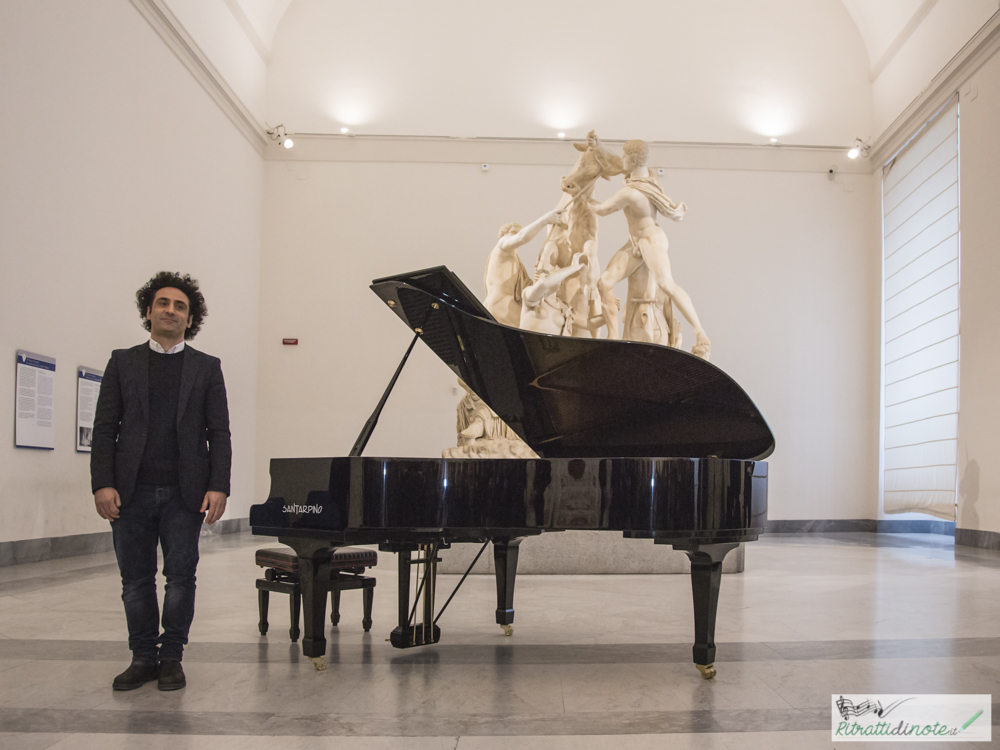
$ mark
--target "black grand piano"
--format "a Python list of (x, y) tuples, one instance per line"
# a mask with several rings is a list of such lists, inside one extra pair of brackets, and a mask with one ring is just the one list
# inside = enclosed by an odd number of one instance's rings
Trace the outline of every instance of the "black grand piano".
[[(441, 636), (437, 621), (452, 598), (435, 615), (438, 551), (457, 543), (492, 543), (497, 583), (496, 621), (510, 635), (514, 618), (513, 596), (519, 543), (528, 536), (569, 529), (604, 530), (675, 547), (690, 556), (695, 628), (694, 662), (706, 680), (716, 674), (714, 633), (723, 557), (742, 542), (755, 541), (766, 525), (768, 456), (774, 449), (774, 436), (748, 395), (718, 367), (680, 350), (647, 343), (562, 337), (536, 333), (500, 325), (453, 273), (443, 266), (373, 281), (371, 288), (416, 335), (349, 457), (271, 459), (269, 500), (250, 509), (252, 533), (276, 537), (298, 554), (304, 625), (303, 652), (322, 669), (326, 646), (324, 631), (330, 554), (337, 546), (378, 543), (383, 551), (398, 552), (399, 621), (389, 640), (399, 648), (435, 644)], [(538, 459), (377, 458), (360, 456), (399, 373), (419, 338), (537, 453)]]

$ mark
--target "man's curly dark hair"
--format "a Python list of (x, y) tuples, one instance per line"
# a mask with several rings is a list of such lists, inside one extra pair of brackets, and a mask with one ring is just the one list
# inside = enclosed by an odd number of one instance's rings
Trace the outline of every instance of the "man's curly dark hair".
[(193, 318), (191, 326), (185, 330), (184, 336), (185, 340), (193, 339), (200, 330), (204, 319), (208, 314), (204, 297), (199, 289), (198, 281), (187, 274), (181, 275), (177, 273), (162, 271), (154, 276), (136, 292), (136, 304), (141, 316), (143, 326), (148, 332), (152, 326), (146, 316), (147, 312), (151, 307), (158, 291), (167, 287), (175, 288), (187, 295), (189, 302), (189, 314)]

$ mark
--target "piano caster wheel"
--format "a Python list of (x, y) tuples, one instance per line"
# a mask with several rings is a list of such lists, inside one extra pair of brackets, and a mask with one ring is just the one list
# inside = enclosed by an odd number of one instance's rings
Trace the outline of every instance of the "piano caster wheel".
[(327, 665), (323, 656), (318, 657), (309, 657), (314, 666), (317, 671), (326, 671)]
[(695, 664), (696, 668), (701, 672), (703, 679), (708, 680), (713, 678), (717, 673), (716, 669), (714, 668), (714, 664), (706, 665), (701, 665)]
[(505, 625), (501, 625), (505, 636), (509, 637), (513, 635), (513, 626), (509, 624)]

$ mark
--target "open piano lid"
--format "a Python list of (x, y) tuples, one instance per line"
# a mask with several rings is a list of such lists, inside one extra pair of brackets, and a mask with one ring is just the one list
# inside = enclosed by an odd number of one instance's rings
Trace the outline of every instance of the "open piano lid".
[(374, 280), (371, 288), (435, 353), (541, 457), (708, 457), (751, 460), (766, 458), (774, 449), (774, 438), (762, 415), (740, 386), (718, 367), (683, 350), (647, 343), (557, 336), (532, 332), (499, 324), (457, 276), (443, 266)]

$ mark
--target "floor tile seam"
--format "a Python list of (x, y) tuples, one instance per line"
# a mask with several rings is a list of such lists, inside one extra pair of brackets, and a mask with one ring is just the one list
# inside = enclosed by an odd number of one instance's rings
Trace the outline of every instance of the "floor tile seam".
[(21, 592), (28, 593), (49, 588), (77, 583), (81, 580), (96, 581), (103, 577), (113, 578), (118, 569), (115, 563), (115, 570), (98, 573), (93, 571), (107, 566), (96, 566), (91, 569), (82, 569), (78, 572), (64, 573), (57, 576), (37, 576), (0, 582), (0, 595), (12, 595), (12, 592)]
[[(690, 659), (679, 658), (658, 660), (572, 660), (521, 661), (496, 663), (489, 660), (441, 661), (418, 663), (394, 664), (389, 660), (327, 662), (328, 668), (351, 667), (410, 669), (416, 667), (428, 667), (447, 669), (464, 667), (475, 668), (493, 668), (596, 667), (604, 666), (625, 668), (637, 665), (691, 665)], [(872, 662), (910, 660), (919, 660), (923, 662), (948, 660), (955, 661), (977, 660), (1000, 657), (1000, 652), (985, 654), (955, 654), (931, 655), (915, 653), (878, 655), (841, 655), (762, 658), (743, 658), (721, 655), (716, 661), (716, 665), (735, 664), (754, 666), (767, 666), (775, 663), (794, 664), (817, 664), (833, 662)], [(58, 655), (21, 654), (13, 653), (0, 655), (0, 659), (12, 659), (28, 661), (118, 664), (129, 656), (124, 648), (120, 655), (94, 655), (89, 657)], [(305, 665), (304, 660), (271, 659), (234, 659), (230, 654), (220, 658), (209, 658), (187, 657), (184, 661), (189, 664), (228, 665)]]
[[(451, 728), (444, 736), (506, 737), (517, 736), (558, 736), (700, 734), (736, 735), (763, 732), (792, 732), (826, 730), (825, 706), (822, 721), (818, 721), (814, 711), (802, 709), (793, 711), (802, 715), (794, 727), (787, 724), (789, 711), (780, 709), (786, 723), (780, 727), (753, 725), (730, 731), (713, 716), (697, 715), (693, 712), (676, 712), (672, 715), (634, 718), (617, 725), (609, 725), (604, 712), (595, 711), (592, 716), (602, 723), (600, 727), (553, 727), (553, 718), (531, 717), (514, 724), (510, 718), (491, 716), (484, 722), (464, 717), (436, 716), (409, 721), (409, 726), (397, 717), (376, 727), (371, 717), (340, 718), (331, 726), (327, 714), (289, 717), (272, 715), (265, 720), (241, 725), (242, 732), (212, 731), (210, 726), (193, 726), (189, 717), (181, 728), (191, 731), (177, 731), (176, 717), (169, 714), (157, 715), (145, 711), (141, 717), (129, 716), (124, 725), (104, 724), (104, 732), (80, 732), (91, 722), (85, 721), (75, 725), (58, 716), (59, 726), (17, 729), (15, 733), (32, 734), (69, 734), (74, 737), (84, 734), (131, 735), (244, 736), (270, 736), (301, 737), (314, 736), (431, 737), (442, 736), (441, 728)], [(142, 719), (158, 719), (171, 726), (169, 731), (162, 731), (165, 726), (152, 724), (142, 727)], [(668, 726), (650, 724), (649, 718), (665, 720)], [(681, 718), (681, 723), (669, 723), (670, 718)], [(744, 714), (732, 717), (732, 721), (740, 721)], [(201, 719), (212, 719), (217, 717), (201, 714)], [(75, 711), (93, 714), (91, 710), (75, 709)], [(580, 722), (579, 714), (568, 717)], [(508, 731), (498, 733), (498, 724)], [(544, 732), (547, 727), (557, 731)], [(430, 722), (433, 726), (420, 726)]]

